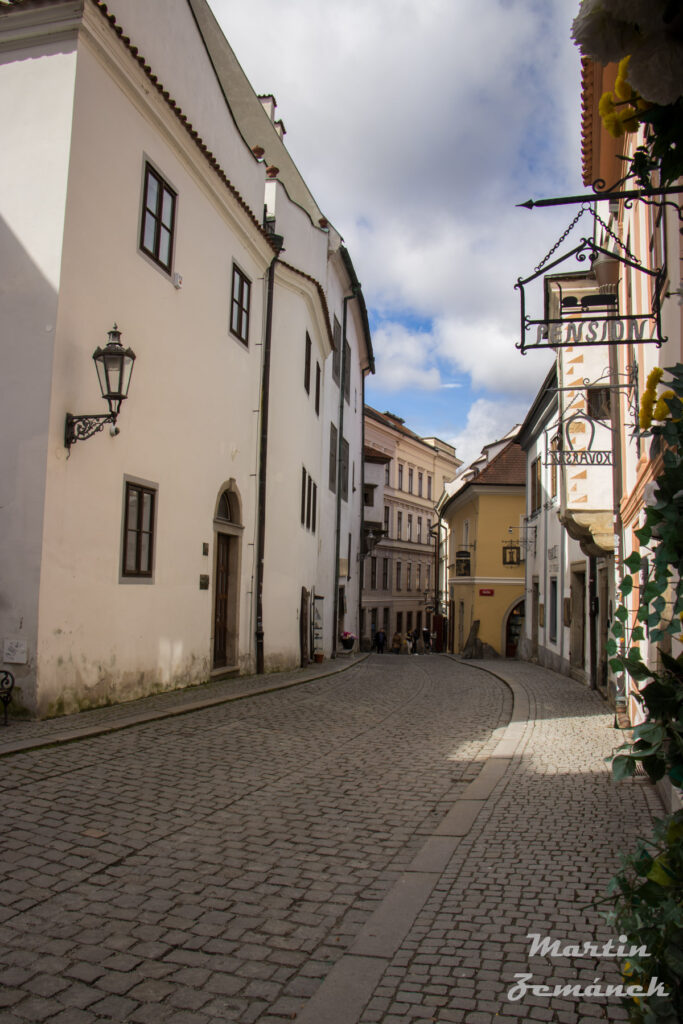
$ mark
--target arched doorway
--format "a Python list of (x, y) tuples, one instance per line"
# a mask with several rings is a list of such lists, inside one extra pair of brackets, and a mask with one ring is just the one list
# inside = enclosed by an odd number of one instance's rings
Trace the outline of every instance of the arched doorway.
[(516, 657), (519, 643), (522, 633), (524, 624), (525, 606), (524, 599), (513, 606), (508, 615), (506, 623), (505, 634), (505, 657), (510, 658)]
[(242, 526), (241, 519), (241, 501), (233, 480), (220, 490), (214, 516), (215, 559), (212, 646), (212, 664), (214, 669), (228, 669), (238, 666), (239, 580)]

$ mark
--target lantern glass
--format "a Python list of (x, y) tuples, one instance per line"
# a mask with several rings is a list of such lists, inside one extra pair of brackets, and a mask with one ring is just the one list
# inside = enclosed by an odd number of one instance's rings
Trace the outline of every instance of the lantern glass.
[(118, 415), (122, 401), (127, 397), (135, 356), (131, 349), (124, 349), (120, 341), (121, 333), (115, 324), (113, 329), (109, 333), (109, 341), (104, 349), (98, 347), (93, 355), (98, 375), (99, 384), (103, 398), (108, 402), (111, 414), (115, 419)]

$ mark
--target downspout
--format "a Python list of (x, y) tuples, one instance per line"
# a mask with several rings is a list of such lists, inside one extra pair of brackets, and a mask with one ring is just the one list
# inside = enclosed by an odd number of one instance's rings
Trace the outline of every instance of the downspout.
[(365, 443), (365, 370), (361, 374), (361, 397), (362, 401), (361, 440), (361, 465), (360, 476), (361, 480), (360, 525), (358, 578), (357, 627), (357, 633), (360, 645), (361, 635), (360, 625), (361, 619), (362, 589), (361, 583), (362, 577), (362, 569), (364, 562), (364, 524), (365, 520), (364, 513), (365, 463), (364, 459)]
[(263, 613), (264, 559), (266, 525), (266, 499), (270, 366), (273, 308), (274, 279), (275, 265), (282, 249), (283, 237), (272, 234), (271, 238), (278, 248), (268, 269), (267, 280), (266, 317), (264, 335), (264, 348), (262, 370), (261, 401), (261, 414), (257, 511), (258, 524), (256, 562), (257, 575), (256, 586), (256, 674), (264, 674), (264, 636)]
[(350, 296), (344, 296), (343, 304), (342, 326), (339, 391), (340, 390), (338, 425), (337, 482), (336, 518), (335, 531), (335, 550), (333, 612), (332, 658), (336, 658), (337, 652), (337, 629), (339, 610), (339, 564), (340, 548), (342, 464), (344, 411), (344, 390), (346, 366), (346, 334), (348, 302), (355, 297), (356, 291), (354, 287)]

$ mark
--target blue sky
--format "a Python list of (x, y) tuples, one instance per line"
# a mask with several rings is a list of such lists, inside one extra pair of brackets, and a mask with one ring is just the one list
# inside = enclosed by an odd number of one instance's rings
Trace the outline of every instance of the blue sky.
[(572, 207), (530, 212), (515, 206), (528, 198), (580, 193), (579, 55), (569, 36), (579, 0), (327, 0), (209, 0), (226, 35), (257, 93), (274, 93), (287, 130), (286, 143), (325, 215), (343, 235), (362, 283), (373, 334), (377, 373), (367, 381), (368, 404), (399, 414), (410, 428), (425, 436), (436, 435), (452, 443), (465, 462), (523, 418), (549, 366), (547, 354), (518, 354), (519, 310), (515, 281), (530, 274), (572, 218)]

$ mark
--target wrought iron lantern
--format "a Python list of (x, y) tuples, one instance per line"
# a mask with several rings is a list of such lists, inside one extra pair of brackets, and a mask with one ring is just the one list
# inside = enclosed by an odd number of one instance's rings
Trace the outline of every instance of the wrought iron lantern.
[(67, 412), (65, 424), (65, 447), (69, 450), (77, 441), (86, 439), (101, 431), (106, 423), (111, 424), (111, 432), (113, 436), (120, 433), (116, 424), (122, 402), (127, 398), (135, 357), (135, 353), (129, 348), (124, 349), (121, 343), (121, 333), (116, 323), (108, 333), (109, 341), (104, 348), (98, 346), (93, 355), (102, 396), (108, 403), (110, 413), (97, 415), (73, 415)]

